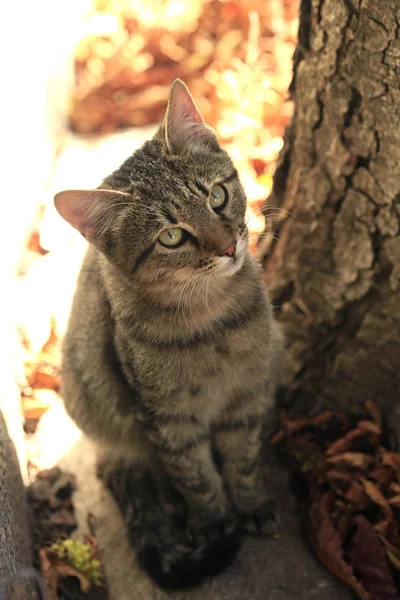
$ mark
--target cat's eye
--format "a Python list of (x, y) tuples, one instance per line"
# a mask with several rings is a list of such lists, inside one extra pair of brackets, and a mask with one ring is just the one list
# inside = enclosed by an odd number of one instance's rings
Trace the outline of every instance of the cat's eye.
[(226, 190), (220, 185), (216, 185), (211, 189), (210, 200), (210, 205), (213, 210), (220, 210), (226, 206), (228, 199), (228, 195)]
[(158, 241), (164, 246), (171, 248), (175, 248), (183, 244), (185, 240), (183, 230), (180, 228), (171, 228), (162, 232), (159, 236)]

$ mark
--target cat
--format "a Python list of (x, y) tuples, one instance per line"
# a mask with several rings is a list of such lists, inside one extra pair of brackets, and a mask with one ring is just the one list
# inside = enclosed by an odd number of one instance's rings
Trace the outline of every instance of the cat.
[(283, 337), (260, 279), (260, 267), (248, 251), (248, 232), (245, 218), (246, 198), (235, 167), (214, 133), (204, 122), (184, 82), (173, 81), (165, 115), (158, 132), (94, 190), (66, 190), (55, 195), (55, 205), (60, 215), (87, 239), (89, 247), (81, 269), (63, 347), (62, 392), (67, 411), (85, 433), (97, 442), (100, 453), (99, 472), (120, 506), (138, 560), (158, 584), (166, 588), (190, 587), (229, 564), (238, 550), (243, 529), (262, 531), (273, 516), (270, 499), (260, 466), (261, 433), (272, 398), (283, 351)]

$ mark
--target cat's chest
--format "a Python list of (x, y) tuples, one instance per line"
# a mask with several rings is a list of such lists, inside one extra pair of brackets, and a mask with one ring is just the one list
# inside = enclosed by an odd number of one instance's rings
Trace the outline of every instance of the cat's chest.
[(253, 331), (227, 331), (206, 342), (196, 344), (190, 347), (173, 347), (165, 348), (136, 346), (134, 359), (136, 372), (144, 395), (149, 402), (153, 402), (163, 408), (169, 406), (171, 409), (199, 415), (206, 421), (212, 421), (238, 393), (245, 394), (267, 378), (269, 359), (269, 343), (268, 332), (261, 327)]

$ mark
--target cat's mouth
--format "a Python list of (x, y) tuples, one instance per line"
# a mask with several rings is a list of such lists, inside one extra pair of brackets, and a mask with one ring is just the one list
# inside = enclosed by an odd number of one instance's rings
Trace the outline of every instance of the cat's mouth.
[(236, 251), (233, 256), (223, 256), (218, 259), (217, 270), (217, 274), (226, 277), (232, 276), (242, 267), (247, 248), (247, 244), (245, 240), (238, 240)]

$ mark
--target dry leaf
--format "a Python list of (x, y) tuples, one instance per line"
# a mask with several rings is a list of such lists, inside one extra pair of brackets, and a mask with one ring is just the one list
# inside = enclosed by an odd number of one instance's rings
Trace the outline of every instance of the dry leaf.
[(364, 471), (366, 471), (373, 462), (373, 457), (362, 453), (350, 452), (345, 452), (343, 453), (334, 455), (334, 456), (327, 457), (327, 463), (334, 465), (338, 467), (353, 469), (358, 469)]
[[(370, 409), (373, 414), (374, 422), (363, 419), (356, 424), (350, 419), (346, 422), (342, 416), (331, 414), (332, 420), (336, 417), (343, 426), (336, 434), (336, 439), (331, 435), (336, 432), (324, 423), (319, 427), (310, 427), (311, 419), (302, 418), (291, 422), (285, 417), (282, 421), (281, 435), (285, 438), (281, 447), (292, 468), (306, 476), (311, 503), (310, 514), (310, 538), (315, 552), (321, 561), (340, 579), (355, 590), (360, 598), (372, 600), (399, 600), (388, 560), (397, 569), (400, 564), (400, 545), (398, 520), (400, 505), (400, 454), (391, 452), (379, 445), (381, 436), (381, 413), (371, 404)], [(351, 566), (348, 562), (348, 549), (352, 547)], [(387, 541), (386, 551), (382, 545), (380, 539)], [(327, 439), (334, 440), (326, 447)], [(310, 467), (304, 468), (308, 460)], [(314, 462), (309, 457), (318, 458)]]
[(333, 524), (330, 516), (329, 507), (332, 501), (332, 496), (328, 493), (323, 496), (320, 500), (312, 505), (309, 512), (310, 524), (310, 541), (315, 552), (322, 563), (344, 583), (352, 588), (359, 596), (363, 600), (370, 600), (370, 596), (356, 578), (352, 568), (344, 559), (341, 539)]
[(393, 518), (393, 513), (388, 501), (377, 486), (377, 485), (367, 479), (361, 477), (360, 480), (363, 486), (365, 491), (368, 496), (373, 502), (381, 507), (383, 511), (390, 519)]
[(392, 482), (391, 484), (390, 482), (389, 490), (395, 494), (396, 495), (400, 495), (400, 484), (396, 482)]
[[(370, 422), (371, 428), (365, 426), (366, 421), (363, 421), (358, 424), (357, 428), (350, 431), (330, 445), (326, 451), (326, 455), (329, 456), (349, 451), (361, 450), (361, 445), (365, 445), (365, 441), (374, 448), (378, 445), (379, 439), (381, 433), (378, 427), (374, 424)], [(364, 426), (361, 426), (363, 422)]]
[(369, 594), (370, 600), (400, 600), (393, 578), (386, 554), (385, 550), (380, 541), (372, 526), (364, 516), (358, 515), (354, 520), (357, 526), (357, 529), (353, 539), (351, 554), (351, 564), (360, 574), (360, 579), (362, 586)]
[[(393, 481), (394, 475), (393, 470), (389, 468), (385, 467), (378, 467), (369, 473), (369, 478), (375, 480), (380, 484), (387, 485)], [(399, 493), (400, 491), (400, 485), (399, 487)]]
[(374, 422), (379, 428), (382, 432), (383, 425), (382, 411), (379, 409), (376, 403), (371, 400), (369, 400), (365, 403), (365, 407), (371, 416)]
[(358, 505), (358, 508), (362, 510), (369, 504), (368, 497), (366, 493), (362, 484), (357, 481), (353, 481), (350, 486), (347, 492), (344, 494), (344, 498), (349, 502), (353, 504)]
[(380, 436), (382, 434), (382, 430), (380, 426), (377, 425), (377, 424), (367, 420), (361, 420), (357, 425), (357, 429)]
[(57, 593), (57, 589), (60, 579), (71, 576), (76, 577), (79, 581), (82, 593), (87, 593), (89, 590), (91, 585), (89, 579), (84, 575), (68, 564), (60, 559), (52, 552), (47, 548), (40, 548), (39, 553), (40, 565), (43, 576), (50, 591), (52, 600), (59, 600)]
[(384, 465), (388, 466), (396, 471), (400, 471), (400, 453), (390, 452), (384, 449), (382, 449), (381, 454), (381, 459), (382, 465)]
[(49, 389), (57, 391), (60, 386), (60, 378), (58, 369), (51, 365), (44, 363), (38, 363), (34, 368), (28, 376), (28, 380), (29, 384), (32, 388), (38, 388)]
[(400, 495), (396, 495), (389, 499), (389, 501), (388, 501), (390, 505), (396, 507), (396, 508), (400, 508)]
[(400, 549), (391, 544), (384, 536), (379, 537), (384, 544), (386, 549), (386, 551), (387, 555), (393, 567), (394, 567), (398, 570), (400, 570)]

